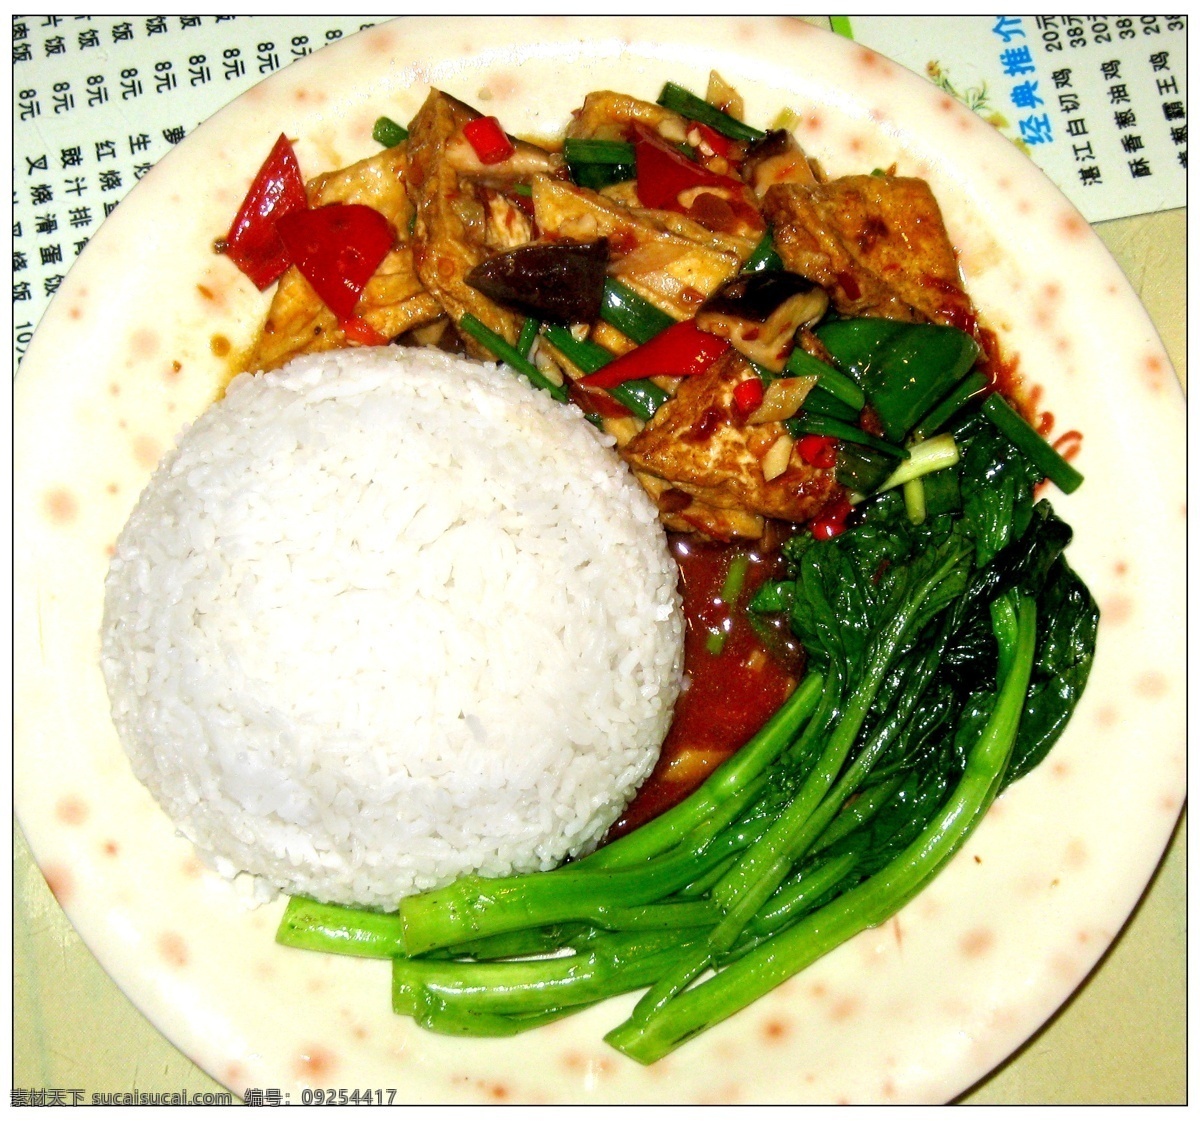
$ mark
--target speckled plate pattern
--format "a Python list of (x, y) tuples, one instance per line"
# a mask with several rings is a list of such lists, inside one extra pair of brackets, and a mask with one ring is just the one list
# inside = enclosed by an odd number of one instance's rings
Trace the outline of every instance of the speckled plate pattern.
[[(1018, 150), (937, 88), (869, 51), (792, 19), (535, 19), (397, 20), (327, 48), (265, 81), (197, 130), (148, 174), (92, 239), (50, 307), (18, 375), (15, 406), (15, 800), (20, 821), (52, 890), (95, 955), (144, 1013), (184, 1052), (229, 1088), (279, 1087), (299, 1103), (305, 1087), (394, 1088), (401, 1102), (920, 1102), (948, 1100), (1001, 1062), (1063, 1003), (1116, 935), (1156, 866), (1184, 800), (1184, 412), (1178, 384), (1149, 322), (1122, 274), (1080, 216)], [(272, 942), (282, 903), (247, 910), (226, 883), (205, 870), (131, 773), (112, 727), (97, 661), (103, 580), (114, 539), (162, 453), (223, 386), (231, 356), (250, 341), (268, 301), (211, 249), (278, 133), (291, 135), (307, 176), (376, 152), (369, 133), (378, 114), (408, 121), (433, 84), (499, 117), (511, 132), (556, 137), (588, 90), (610, 87), (653, 99), (666, 78), (702, 91), (711, 67), (741, 87), (749, 121), (768, 125), (784, 105), (799, 114), (798, 140), (833, 175), (891, 165), (932, 182), (976, 300), (1088, 482), (1074, 496), (1051, 496), (1077, 533), (1070, 555), (1103, 609), (1093, 681), (1067, 733), (1042, 767), (1007, 791), (944, 874), (890, 923), (863, 934), (743, 1013), (647, 1069), (606, 1048), (601, 1036), (630, 1010), (632, 995), (514, 1040), (467, 1041), (429, 1035), (390, 1013), (388, 964), (285, 950)]]

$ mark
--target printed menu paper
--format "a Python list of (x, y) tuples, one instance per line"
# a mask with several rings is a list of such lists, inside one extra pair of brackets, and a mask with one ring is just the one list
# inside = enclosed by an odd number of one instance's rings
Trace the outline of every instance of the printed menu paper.
[(835, 29), (928, 78), (986, 119), (1028, 155), (1091, 222), (1186, 206), (1186, 16), (1141, 16), (1076, 16), (834, 17)]

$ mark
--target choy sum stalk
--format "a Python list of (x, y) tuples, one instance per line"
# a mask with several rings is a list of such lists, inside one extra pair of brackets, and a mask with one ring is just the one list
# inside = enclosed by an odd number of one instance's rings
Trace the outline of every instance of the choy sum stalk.
[(1036, 639), (1036, 608), (1032, 599), (1024, 597), (1017, 601), (1015, 634), (1004, 660), (1012, 659), (991, 715), (971, 749), (963, 775), (941, 811), (908, 847), (876, 874), (701, 983), (675, 996), (644, 1019), (632, 1018), (605, 1036), (612, 1046), (641, 1063), (652, 1063), (694, 1036), (750, 1004), (857, 933), (886, 921), (925, 885), (965, 841), (995, 797), (1008, 764), (1032, 670)]

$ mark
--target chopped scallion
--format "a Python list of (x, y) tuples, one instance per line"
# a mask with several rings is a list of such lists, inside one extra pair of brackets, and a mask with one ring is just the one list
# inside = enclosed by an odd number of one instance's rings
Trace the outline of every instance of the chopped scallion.
[(544, 390), (557, 400), (565, 403), (568, 398), (565, 388), (552, 382), (515, 348), (471, 314), (463, 314), (458, 324), (459, 329), (474, 339), (512, 369), (526, 377), (536, 388)]
[(729, 570), (722, 587), (720, 595), (723, 602), (728, 606), (732, 606), (736, 601), (744, 588), (749, 566), (749, 556), (745, 553), (738, 552), (731, 561)]
[(831, 436), (840, 440), (864, 445), (898, 459), (907, 460), (910, 454), (906, 449), (874, 436), (853, 425), (835, 418), (806, 411), (784, 422), (785, 426), (793, 436), (808, 434)]
[(568, 164), (607, 164), (612, 165), (631, 164), (635, 163), (635, 153), (633, 145), (622, 141), (568, 138), (564, 143), (563, 156)]
[(1064, 493), (1070, 494), (1082, 484), (1083, 476), (1073, 467), (997, 393), (993, 393), (982, 403), (981, 410), (1002, 434), (1008, 439)]
[(926, 508), (924, 484), (922, 478), (914, 478), (903, 484), (903, 496), (907, 515), (910, 522), (915, 525), (920, 525), (926, 520)]
[(772, 233), (769, 229), (763, 236), (743, 266), (742, 270), (745, 274), (767, 270), (778, 270), (783, 268), (782, 260), (775, 249)]
[(826, 415), (853, 424), (857, 423), (861, 410), (856, 410), (826, 390), (819, 383), (809, 391), (804, 401), (804, 411)]
[(632, 144), (620, 141), (569, 138), (564, 142), (563, 154), (573, 181), (578, 185), (594, 190), (632, 179), (636, 176), (635, 152)]
[(932, 410), (913, 430), (913, 439), (918, 441), (934, 434), (950, 420), (967, 402), (970, 398), (986, 389), (988, 382), (987, 376), (979, 372), (974, 372), (965, 377), (943, 401)]
[[(586, 375), (597, 372), (616, 357), (592, 339), (576, 339), (568, 329), (554, 324), (546, 324), (543, 329), (543, 336), (570, 361)], [(606, 390), (610, 395), (638, 418), (644, 420), (650, 419), (661, 405), (669, 399), (668, 394), (648, 379), (635, 379)]]
[(535, 340), (538, 334), (540, 323), (532, 317), (528, 317), (524, 320), (517, 344), (517, 350), (523, 357), (528, 358)]
[(600, 317), (637, 343), (644, 343), (674, 324), (675, 320), (618, 280), (610, 278), (605, 282)]
[(785, 372), (793, 376), (817, 376), (819, 386), (841, 401), (857, 414), (865, 406), (865, 397), (862, 390), (853, 379), (809, 354), (802, 347), (798, 346), (793, 349), (785, 368)]
[(905, 484), (924, 475), (953, 466), (959, 462), (959, 451), (953, 437), (949, 433), (940, 435), (910, 446), (908, 459), (897, 467), (893, 472), (879, 487), (878, 491), (885, 491)]
[(669, 82), (664, 85), (658, 100), (658, 104), (686, 118), (706, 125), (725, 136), (738, 141), (755, 141), (766, 135), (762, 130), (752, 127), (722, 111), (679, 85)]
[(387, 148), (393, 147), (407, 140), (409, 131), (387, 116), (381, 116), (375, 122), (372, 133), (373, 140)]

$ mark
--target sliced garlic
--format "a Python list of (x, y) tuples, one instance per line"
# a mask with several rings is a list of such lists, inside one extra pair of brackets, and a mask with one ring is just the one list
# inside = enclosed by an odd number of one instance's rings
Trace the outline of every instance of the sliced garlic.
[(792, 437), (785, 433), (779, 436), (768, 451), (762, 462), (762, 470), (765, 481), (769, 482), (783, 474), (787, 470), (790, 460), (793, 444)]
[(790, 378), (781, 378), (772, 382), (766, 389), (762, 403), (749, 417), (747, 423), (758, 424), (786, 420), (793, 416), (800, 410), (807, 395), (816, 383), (818, 378), (807, 376)]

